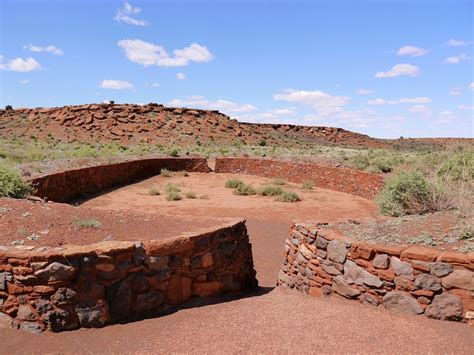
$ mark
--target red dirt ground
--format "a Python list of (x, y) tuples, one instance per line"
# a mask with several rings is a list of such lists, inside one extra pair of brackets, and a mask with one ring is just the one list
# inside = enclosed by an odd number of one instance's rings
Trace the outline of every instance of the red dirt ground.
[[(241, 216), (246, 218), (259, 282), (263, 288), (259, 294), (206, 306), (184, 309), (167, 316), (98, 329), (35, 335), (0, 328), (0, 339), (9, 339), (2, 342), (2, 352), (9, 353), (193, 353), (307, 353), (311, 352), (446, 353), (470, 353), (474, 345), (474, 329), (465, 324), (430, 320), (424, 317), (406, 316), (389, 312), (382, 307), (363, 306), (334, 296), (327, 298), (315, 298), (285, 289), (273, 289), (282, 258), (283, 246), (291, 221), (336, 222), (353, 219), (369, 221), (379, 217), (375, 204), (371, 201), (338, 192), (317, 189), (305, 193), (294, 185), (288, 188), (297, 190), (304, 200), (297, 203), (276, 203), (271, 197), (251, 196), (234, 196), (230, 190), (222, 187), (227, 175), (207, 174), (205, 184), (197, 172), (188, 177), (156, 177), (116, 190), (88, 201), (76, 210), (84, 209), (96, 216), (112, 210), (116, 213), (127, 214), (130, 208), (152, 221), (152, 216), (173, 216), (180, 220), (190, 215), (199, 220), (203, 216), (220, 218)], [(145, 195), (149, 188), (156, 185), (161, 187), (167, 182), (179, 183), (183, 192), (192, 190), (199, 195), (207, 194), (210, 199), (185, 200), (174, 202), (165, 201), (164, 196)], [(270, 181), (264, 178), (238, 175), (245, 181), (258, 185)], [(61, 204), (61, 208), (73, 208)]]

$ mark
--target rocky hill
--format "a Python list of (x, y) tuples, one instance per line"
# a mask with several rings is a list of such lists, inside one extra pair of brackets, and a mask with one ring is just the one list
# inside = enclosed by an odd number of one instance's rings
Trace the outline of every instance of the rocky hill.
[(182, 145), (212, 142), (223, 144), (234, 144), (238, 142), (250, 144), (277, 144), (290, 145), (296, 141), (323, 144), (339, 144), (355, 146), (384, 147), (386, 143), (368, 136), (352, 132), (339, 128), (302, 126), (282, 124), (259, 124), (241, 123), (217, 111), (167, 107), (157, 104), (152, 103), (145, 105), (119, 104), (93, 104), (47, 108), (28, 108), (0, 110), (0, 139), (22, 138), (53, 139), (57, 141), (99, 142), (103, 143), (114, 142), (125, 144), (144, 142), (162, 144), (178, 144)]

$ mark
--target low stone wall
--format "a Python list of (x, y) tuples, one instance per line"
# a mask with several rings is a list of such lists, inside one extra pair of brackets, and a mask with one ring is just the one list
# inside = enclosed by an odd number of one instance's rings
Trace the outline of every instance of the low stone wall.
[(117, 163), (100, 165), (69, 170), (59, 172), (35, 177), (29, 180), (34, 185), (36, 190), (35, 195), (44, 198), (57, 202), (69, 202), (73, 200), (87, 195), (96, 193), (108, 188), (127, 184), (137, 180), (147, 178), (159, 174), (161, 169), (165, 168), (174, 171), (186, 170), (192, 172), (209, 172), (206, 158), (150, 158)]
[(466, 254), (440, 251), (432, 248), (416, 246), (396, 246), (374, 245), (357, 241), (351, 241), (335, 231), (320, 228), (316, 225), (295, 224), (291, 229), (285, 245), (285, 259), (279, 275), (278, 284), (294, 288), (314, 296), (327, 295), (334, 293), (350, 299), (357, 299), (361, 303), (376, 306), (383, 304), (387, 309), (408, 314), (423, 314), (427, 317), (444, 320), (463, 321), (474, 318), (474, 252)]
[(161, 240), (145, 242), (104, 242), (93, 245), (58, 248), (10, 247), (0, 247), (0, 327), (12, 327), (31, 332), (40, 332), (44, 330), (60, 331), (81, 328), (101, 327), (109, 323), (124, 322), (152, 313), (163, 312), (178, 307), (194, 297), (208, 297), (255, 288), (257, 283), (253, 266), (252, 253), (244, 221), (239, 221), (218, 229), (195, 235), (187, 235), (171, 240)]
[(375, 197), (378, 192), (383, 186), (383, 177), (379, 175), (367, 173), (346, 168), (339, 168), (306, 163), (294, 163), (276, 160), (249, 158), (216, 158), (215, 173), (233, 173), (254, 175), (271, 178), (283, 178), (294, 183), (301, 183), (307, 180), (311, 180), (316, 187), (343, 192), (371, 199)]

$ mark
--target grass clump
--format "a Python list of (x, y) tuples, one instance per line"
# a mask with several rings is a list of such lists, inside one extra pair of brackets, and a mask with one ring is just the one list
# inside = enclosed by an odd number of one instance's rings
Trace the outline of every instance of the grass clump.
[(0, 166), (0, 197), (23, 198), (29, 194), (33, 192), (33, 187), (29, 183), (24, 181), (19, 174), (12, 170), (4, 166)]
[(172, 174), (171, 171), (165, 168), (164, 168), (160, 170), (160, 175), (166, 177), (171, 177)]
[(168, 154), (172, 157), (178, 157), (179, 155), (179, 151), (176, 149), (171, 149)]
[(82, 219), (76, 218), (74, 221), (75, 226), (81, 228), (98, 228), (102, 225), (100, 221), (96, 219)]
[(182, 197), (180, 193), (175, 191), (168, 191), (166, 195), (166, 200), (169, 201), (177, 201), (182, 199)]
[(375, 173), (387, 173), (392, 171), (396, 167), (404, 162), (404, 158), (400, 154), (396, 153), (386, 150), (373, 150), (371, 149), (366, 152), (362, 152), (358, 154), (354, 155), (348, 159), (348, 164), (352, 167), (359, 170), (363, 170)]
[(177, 185), (169, 183), (165, 185), (164, 188), (167, 193), (173, 192), (177, 193), (181, 192), (180, 188)]
[(426, 212), (430, 209), (427, 205), (429, 200), (430, 190), (429, 184), (425, 176), (420, 171), (401, 172), (389, 179), (384, 187), (376, 198), (376, 202), (383, 214), (394, 216), (401, 216), (411, 214), (420, 214)]
[(275, 200), (281, 202), (296, 202), (301, 201), (301, 199), (295, 192), (291, 191), (283, 191), (281, 194), (277, 195)]
[(185, 197), (189, 199), (196, 199), (197, 197), (196, 193), (191, 191), (185, 193)]
[(242, 185), (245, 185), (244, 181), (243, 181), (239, 179), (228, 179), (225, 184), (225, 187), (228, 188), (233, 188), (233, 189), (237, 188)]
[(240, 195), (245, 196), (254, 195), (257, 193), (255, 189), (250, 185), (243, 183), (244, 184), (240, 184), (235, 188), (233, 193), (236, 195)]
[(313, 187), (313, 182), (311, 180), (307, 180), (303, 182), (302, 187), (305, 190), (311, 190)]
[(277, 196), (283, 193), (285, 191), (281, 188), (282, 187), (269, 185), (270, 186), (264, 186), (258, 189), (257, 190), (257, 194), (261, 195), (262, 196)]
[(187, 171), (183, 170), (184, 171), (180, 171), (180, 175), (184, 177), (189, 177), (189, 173)]
[(153, 187), (149, 189), (148, 194), (152, 196), (156, 196), (160, 195), (160, 192), (158, 188), (157, 187)]
[(275, 185), (277, 185), (281, 186), (286, 184), (286, 180), (285, 180), (281, 178), (277, 178), (273, 179), (271, 183)]

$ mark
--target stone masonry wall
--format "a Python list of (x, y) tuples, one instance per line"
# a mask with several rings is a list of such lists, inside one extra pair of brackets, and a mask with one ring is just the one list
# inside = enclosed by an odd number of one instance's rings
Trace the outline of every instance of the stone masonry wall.
[(250, 158), (216, 158), (215, 173), (232, 173), (247, 174), (273, 178), (283, 178), (294, 183), (301, 183), (307, 180), (311, 180), (316, 187), (328, 189), (347, 193), (371, 199), (375, 197), (378, 192), (383, 186), (383, 177), (376, 174), (372, 174), (346, 168), (340, 168), (325, 166), (314, 164), (296, 163), (274, 160)]
[(196, 235), (185, 235), (176, 239), (142, 242), (104, 242), (93, 245), (58, 248), (10, 247), (0, 247), (0, 327), (10, 327), (36, 333), (46, 330), (58, 332), (71, 329), (101, 327), (111, 323), (124, 322), (151, 314), (157, 314), (176, 308), (194, 297), (212, 297), (227, 292), (235, 292), (251, 289), (257, 286), (253, 264), (251, 246), (244, 221), (239, 221), (218, 229)]
[(297, 289), (314, 296), (337, 294), (346, 298), (357, 300), (364, 304), (375, 306), (383, 304), (386, 309), (408, 314), (423, 314), (429, 318), (458, 321), (472, 320), (474, 316), (474, 253), (465, 254), (441, 251), (431, 248), (415, 246), (394, 246), (376, 245), (349, 240), (339, 233), (314, 225), (296, 224), (291, 229), (285, 244), (285, 259), (279, 275), (278, 284)]
[(99, 192), (110, 187), (124, 185), (140, 179), (147, 178), (159, 174), (161, 169), (165, 168), (170, 170), (177, 171), (184, 170), (192, 172), (209, 172), (206, 158), (148, 158), (117, 163), (100, 165), (69, 170), (59, 172), (35, 177), (29, 180), (34, 185), (36, 190), (35, 195), (44, 198), (57, 202), (67, 202), (91, 194)]

